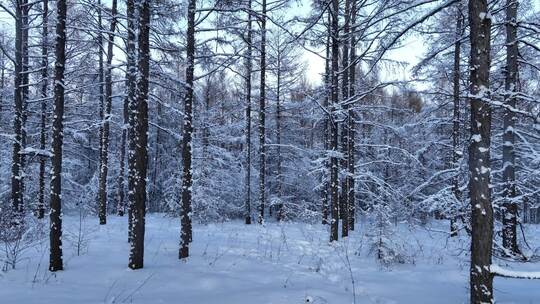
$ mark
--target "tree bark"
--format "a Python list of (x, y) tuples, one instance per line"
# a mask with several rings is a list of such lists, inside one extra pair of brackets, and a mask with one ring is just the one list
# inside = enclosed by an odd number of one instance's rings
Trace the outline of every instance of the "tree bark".
[[(21, 153), (23, 138), (23, 122), (24, 118), (23, 109), (24, 100), (22, 87), (23, 85), (23, 67), (24, 45), (23, 29), (24, 25), (23, 21), (24, 15), (24, 1), (16, 1), (15, 37), (15, 51), (14, 74), (14, 113), (13, 128), (14, 136), (12, 157), (11, 176), (11, 198), (13, 211), (18, 213), (23, 203), (23, 162)], [(17, 221), (22, 219), (14, 219)]]
[(105, 73), (105, 94), (104, 98), (105, 104), (102, 124), (101, 143), (101, 159), (100, 163), (99, 190), (99, 196), (100, 200), (99, 209), (100, 224), (106, 224), (107, 208), (107, 187), (108, 165), (108, 150), (109, 144), (110, 122), (112, 106), (112, 62), (113, 56), (114, 34), (117, 21), (116, 17), (117, 9), (117, 0), (113, 0), (112, 3), (111, 15), (112, 17), (109, 30), (106, 64)]
[(192, 240), (192, 225), (191, 221), (192, 199), (192, 158), (193, 110), (193, 96), (195, 53), (195, 22), (196, 0), (189, 0), (187, 16), (188, 23), (187, 34), (187, 44), (186, 48), (187, 54), (186, 79), (184, 106), (184, 121), (183, 132), (182, 153), (183, 173), (182, 180), (181, 225), (181, 237), (179, 255), (180, 260), (189, 256), (189, 244)]
[(104, 136), (104, 122), (106, 109), (105, 108), (104, 81), (104, 58), (103, 33), (104, 31), (102, 21), (102, 4), (101, 0), (97, 0), (97, 7), (98, 36), (97, 40), (98, 54), (98, 65), (99, 99), (99, 111), (100, 119), (99, 140), (100, 144), (99, 151), (99, 157), (100, 161), (99, 166), (98, 205), (98, 212), (100, 225), (106, 224), (106, 183), (102, 183), (104, 172), (104, 144), (103, 140)]
[[(355, 226), (355, 182), (354, 178), (355, 172), (355, 138), (356, 134), (355, 125), (355, 113), (353, 109), (349, 107), (348, 114), (348, 145), (347, 158), (348, 172), (347, 179), (348, 195), (347, 199), (348, 207), (348, 230), (354, 230)], [(356, 27), (356, 11), (357, 9), (356, 0), (352, 0), (350, 16), (352, 26), (350, 36), (350, 55), (349, 78), (349, 98), (354, 98), (356, 89), (356, 39), (355, 35)]]
[(66, 41), (66, 23), (67, 7), (66, 0), (57, 0), (57, 15), (55, 53), (56, 60), (55, 65), (54, 88), (54, 101), (52, 133), (52, 157), (51, 166), (50, 217), (50, 257), (49, 270), (53, 272), (63, 269), (62, 252), (62, 230), (61, 195), (62, 161), (63, 129), (64, 103), (64, 75), (66, 59), (65, 53)]
[[(330, 165), (330, 161), (328, 161), (328, 152), (330, 145), (330, 135), (329, 137), (330, 128), (329, 124), (331, 120), (328, 113), (324, 112), (323, 130), (324, 152), (324, 164), (323, 162), (324, 170), (322, 176), (322, 188), (321, 192), (322, 202), (322, 225), (329, 223), (328, 219), (329, 207), (328, 203), (329, 187), (329, 174), (331, 170)], [(324, 87), (325, 91), (324, 102), (323, 106), (325, 111), (329, 111), (329, 104), (331, 92), (330, 77), (331, 72), (330, 67), (330, 47), (331, 31), (330, 27), (331, 19), (331, 14), (328, 12), (327, 21), (328, 21), (326, 42), (325, 61)]]
[[(135, 158), (130, 154), (133, 153), (137, 143), (136, 140), (135, 120), (136, 116), (134, 112), (136, 110), (137, 106), (136, 76), (138, 72), (137, 62), (138, 58), (136, 50), (137, 39), (136, 41), (137, 25), (138, 22), (135, 15), (136, 9), (134, 0), (127, 0), (126, 6), (127, 24), (127, 69), (126, 73), (127, 83), (127, 94), (124, 106), (124, 120), (125, 124), (127, 119), (127, 128), (126, 132), (128, 139), (128, 191), (135, 189), (134, 188), (134, 177), (130, 177), (132, 173), (132, 168), (135, 163)], [(134, 201), (128, 192), (128, 242), (131, 242), (133, 238), (132, 234), (133, 220), (133, 205)]]
[(348, 146), (348, 128), (347, 124), (349, 107), (348, 103), (349, 95), (349, 49), (350, 15), (350, 4), (351, 0), (346, 0), (345, 2), (343, 34), (342, 49), (342, 68), (341, 72), (342, 82), (342, 110), (345, 117), (340, 124), (341, 128), (341, 150), (343, 157), (341, 160), (341, 165), (344, 169), (341, 182), (340, 207), (339, 209), (342, 222), (342, 237), (347, 237), (349, 229), (348, 226), (349, 222), (349, 218), (348, 214), (349, 210), (348, 201), (348, 178), (345, 170), (348, 168), (347, 162)]
[(335, 114), (338, 103), (338, 85), (339, 53), (339, 42), (338, 38), (339, 32), (339, 4), (338, 0), (332, 0), (331, 7), (332, 20), (331, 21), (332, 58), (331, 63), (331, 102), (332, 106), (331, 109), (330, 130), (331, 134), (330, 145), (331, 152), (330, 163), (330, 185), (331, 207), (331, 213), (332, 217), (330, 225), (330, 242), (338, 240), (339, 211), (338, 174), (338, 160), (337, 156), (338, 150), (338, 127), (335, 119)]
[(137, 90), (136, 104), (130, 104), (130, 131), (129, 129), (130, 138), (128, 159), (129, 165), (129, 194), (132, 216), (132, 235), (131, 248), (128, 266), (132, 269), (136, 269), (143, 268), (144, 262), (144, 244), (145, 228), (147, 169), (148, 165), (148, 154), (147, 150), (148, 140), (148, 96), (150, 49), (149, 45), (150, 23), (150, 0), (140, 0), (139, 5), (138, 40), (138, 65)]
[[(460, 148), (460, 71), (461, 49), (461, 43), (463, 18), (461, 2), (458, 2), (456, 9), (456, 20), (454, 54), (453, 71), (452, 75), (453, 79), (453, 121), (452, 142), (453, 146), (452, 159), (452, 166), (457, 170), (452, 179), (452, 191), (457, 202), (461, 201), (461, 192), (459, 189), (459, 164), (462, 154)], [(450, 236), (457, 236), (458, 229), (456, 223), (456, 216), (452, 214), (450, 220)]]
[(503, 227), (502, 231), (503, 241), (503, 246), (510, 254), (515, 255), (520, 253), (517, 242), (517, 205), (516, 201), (515, 158), (515, 137), (514, 133), (516, 116), (513, 112), (516, 106), (516, 96), (518, 92), (517, 84), (518, 70), (518, 59), (517, 20), (518, 0), (507, 0), (506, 5), (506, 51), (505, 104), (503, 118), (503, 182), (504, 186), (503, 194), (504, 198), (503, 209)]
[(245, 224), (251, 224), (252, 219), (251, 218), (251, 97), (252, 65), (252, 54), (253, 56), (252, 47), (252, 16), (251, 11), (252, 5), (252, 1), (248, 0), (248, 27), (246, 41), (247, 46), (246, 57), (246, 77), (245, 75), (246, 83), (245, 82), (246, 90), (246, 109), (245, 126), (246, 148), (246, 175), (245, 180)]
[(277, 212), (276, 216), (278, 221), (283, 220), (284, 216), (284, 203), (282, 200), (282, 168), (281, 145), (281, 102), (280, 98), (281, 92), (281, 79), (282, 75), (281, 68), (281, 52), (280, 47), (278, 44), (277, 65), (277, 80), (276, 95), (276, 141), (277, 147), (276, 151), (277, 165), (277, 174), (276, 178), (277, 188), (277, 195), (278, 201)]
[(264, 213), (266, 198), (265, 180), (266, 174), (266, 141), (265, 118), (266, 87), (266, 15), (267, 9), (266, 4), (266, 0), (262, 0), (261, 30), (260, 71), (260, 85), (259, 108), (259, 183), (259, 208), (258, 223), (263, 225), (264, 217)]
[(469, 146), (469, 191), (472, 214), (472, 221), (470, 279), (470, 303), (493, 303), (493, 277), (489, 269), (492, 261), (493, 215), (490, 185), (490, 147), (491, 125), (491, 108), (489, 102), (490, 41), (491, 29), (491, 16), (488, 10), (487, 0), (469, 1), (468, 9), (469, 13), (471, 51), (470, 56), (470, 95), (469, 99), (471, 107), (471, 138)]
[[(46, 148), (46, 144), (47, 134), (46, 130), (47, 112), (48, 81), (48, 6), (48, 0), (43, 0), (42, 7), (43, 5), (42, 20), (42, 59), (41, 66), (42, 64), (41, 79), (41, 100), (40, 141), (40, 148), (43, 152)], [(39, 191), (38, 196), (37, 217), (40, 219), (44, 218), (45, 208), (45, 189), (46, 163), (47, 159), (45, 155), (41, 155), (39, 161)]]

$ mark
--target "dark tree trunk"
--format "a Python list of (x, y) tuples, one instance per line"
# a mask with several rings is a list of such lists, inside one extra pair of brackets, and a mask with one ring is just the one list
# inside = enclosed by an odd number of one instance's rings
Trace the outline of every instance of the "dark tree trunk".
[[(135, 15), (136, 10), (134, 0), (127, 0), (126, 6), (127, 24), (127, 43), (126, 47), (127, 51), (127, 69), (126, 73), (127, 83), (127, 91), (126, 98), (124, 101), (124, 124), (127, 123), (127, 130), (125, 125), (123, 134), (127, 134), (128, 140), (128, 190), (132, 190), (134, 186), (133, 182), (130, 184), (130, 176), (132, 173), (132, 163), (134, 167), (135, 158), (131, 155), (134, 151), (136, 144), (135, 121), (136, 117), (133, 111), (137, 108), (136, 77), (138, 70), (136, 63), (137, 59), (136, 44), (137, 21)], [(128, 242), (132, 242), (133, 212), (133, 200), (128, 194)], [(119, 189), (123, 198), (123, 187)], [(134, 183), (135, 180), (131, 179)]]
[[(14, 136), (12, 157), (11, 194), (12, 208), (17, 214), (23, 205), (23, 162), (21, 153), (23, 138), (23, 110), (23, 106), (24, 102), (22, 86), (23, 86), (23, 64), (24, 50), (23, 35), (24, 1), (17, 1), (16, 9), (15, 30), (15, 51), (14, 74), (14, 113), (13, 128)], [(16, 221), (21, 220), (16, 218)]]
[(189, 0), (187, 16), (188, 23), (187, 34), (187, 44), (186, 48), (187, 54), (186, 79), (184, 106), (184, 123), (183, 130), (182, 153), (183, 172), (182, 181), (181, 224), (181, 235), (179, 255), (180, 260), (189, 256), (189, 244), (192, 240), (192, 225), (191, 221), (192, 199), (192, 153), (193, 115), (193, 94), (195, 54), (195, 22), (196, 0)]
[[(322, 224), (329, 224), (328, 219), (329, 207), (328, 203), (329, 187), (329, 183), (330, 163), (328, 160), (328, 152), (330, 145), (329, 141), (330, 137), (329, 135), (330, 129), (329, 124), (331, 120), (327, 112), (322, 114), (324, 115), (323, 127), (324, 155), (325, 160), (323, 164), (324, 168), (322, 176), (322, 188), (321, 192), (322, 202)], [(328, 13), (327, 21), (328, 21), (326, 45), (325, 58), (325, 69), (324, 80), (325, 90), (324, 105), (323, 103), (324, 110), (329, 112), (329, 101), (331, 92), (330, 77), (331, 70), (330, 69), (330, 40), (331, 36), (330, 32), (331, 14)]]
[[(453, 144), (452, 161), (452, 165), (456, 172), (452, 179), (452, 191), (457, 202), (461, 201), (461, 193), (459, 189), (459, 163), (461, 158), (460, 141), (460, 70), (461, 48), (461, 44), (463, 16), (461, 2), (458, 2), (456, 10), (456, 26), (455, 30), (456, 32), (455, 39), (456, 39), (454, 47), (453, 80), (453, 125), (452, 140)], [(456, 216), (452, 214), (450, 220), (450, 236), (457, 236), (458, 229), (456, 223)]]
[[(354, 178), (355, 172), (355, 138), (356, 134), (355, 127), (355, 112), (351, 107), (348, 111), (348, 145), (347, 158), (348, 172), (347, 179), (348, 195), (347, 199), (348, 203), (348, 230), (354, 230), (355, 226), (355, 210), (356, 212), (355, 203), (355, 182)], [(356, 4), (356, 0), (352, 0), (351, 11), (351, 21), (352, 27), (350, 37), (350, 55), (349, 78), (349, 98), (355, 98), (356, 80), (356, 39), (355, 35), (356, 27), (356, 12), (357, 8)]]
[(139, 4), (138, 41), (138, 72), (141, 77), (137, 77), (137, 95), (135, 104), (130, 104), (130, 113), (129, 122), (130, 126), (129, 135), (130, 138), (128, 160), (129, 176), (128, 180), (129, 191), (128, 195), (130, 201), (132, 222), (131, 227), (132, 235), (131, 248), (128, 266), (132, 269), (136, 269), (143, 268), (144, 254), (145, 221), (146, 205), (146, 184), (148, 161), (148, 154), (147, 150), (148, 138), (148, 97), (149, 75), (150, 48), (149, 44), (150, 24), (150, 0), (142, 0)]
[(128, 124), (128, 99), (126, 96), (123, 103), (123, 119), (124, 125), (122, 128), (121, 142), (120, 149), (120, 158), (119, 162), (120, 166), (120, 172), (118, 178), (118, 199), (117, 212), (118, 216), (124, 216), (125, 208), (125, 204), (124, 199), (125, 201), (124, 187), (125, 181), (124, 183), (125, 173), (125, 161), (126, 143), (127, 131), (125, 126)]
[[(47, 134), (46, 130), (47, 112), (48, 81), (48, 6), (48, 0), (43, 0), (42, 25), (42, 50), (41, 93), (41, 100), (40, 143), (40, 148), (43, 152), (46, 148), (46, 144)], [(41, 155), (39, 161), (40, 164), (39, 169), (39, 183), (38, 204), (36, 213), (38, 218), (40, 219), (44, 218), (45, 210), (45, 189), (46, 163), (47, 159), (45, 155)]]
[(261, 48), (260, 52), (261, 57), (260, 62), (260, 85), (259, 108), (259, 186), (259, 206), (258, 223), (262, 224), (264, 220), (264, 213), (266, 198), (265, 180), (266, 174), (266, 141), (265, 118), (266, 87), (266, 8), (266, 0), (262, 0), (262, 14), (260, 18), (261, 20)]
[(108, 151), (109, 143), (110, 123), (112, 104), (112, 60), (113, 56), (114, 34), (116, 26), (117, 0), (113, 0), (112, 3), (111, 15), (112, 17), (109, 30), (106, 64), (105, 75), (105, 97), (104, 95), (105, 105), (102, 126), (103, 129), (101, 135), (101, 159), (100, 163), (99, 190), (99, 195), (100, 201), (99, 208), (100, 224), (106, 224), (107, 206), (107, 187), (108, 165)]
[[(157, 126), (156, 131), (156, 136), (154, 144), (154, 158), (153, 162), (152, 185), (149, 200), (149, 208), (150, 212), (160, 212), (160, 198), (155, 195), (159, 195), (158, 188), (159, 186), (157, 177), (160, 170), (161, 163), (160, 159), (161, 133), (161, 128)], [(162, 125), (161, 124), (161, 115), (162, 111), (161, 102), (158, 102), (157, 105), (156, 117), (158, 126)]]
[(471, 138), (469, 148), (469, 191), (472, 214), (471, 258), (470, 271), (470, 303), (493, 303), (493, 278), (490, 269), (492, 255), (493, 219), (490, 184), (490, 147), (491, 125), (491, 113), (489, 87), (491, 16), (488, 10), (487, 0), (475, 0), (469, 2), (470, 41), (471, 45), (470, 56), (470, 95), (469, 99), (471, 107)]
[[(5, 55), (2, 51), (0, 57), (0, 107), (0, 121), (3, 121), (3, 112), (4, 106), (3, 108), (4, 101), (4, 97), (5, 91), (4, 93), (5, 87), (5, 72), (6, 68)], [(4, 44), (4, 38), (2, 35), (2, 40), (1, 42), (3, 46)], [(1, 164), (0, 167), (1, 169)]]
[(66, 41), (66, 19), (67, 9), (66, 0), (57, 0), (57, 17), (55, 45), (55, 55), (56, 59), (55, 64), (54, 89), (54, 101), (52, 133), (52, 155), (51, 167), (50, 214), (50, 257), (49, 270), (54, 272), (63, 269), (62, 252), (62, 228), (61, 197), (62, 159), (63, 131), (64, 99), (64, 75), (66, 59), (65, 53)]
[(351, 0), (346, 0), (344, 14), (345, 22), (343, 28), (342, 55), (342, 68), (341, 72), (342, 80), (341, 84), (342, 86), (341, 93), (342, 91), (342, 108), (345, 115), (344, 121), (340, 123), (341, 129), (341, 150), (343, 157), (341, 160), (341, 165), (344, 170), (342, 176), (341, 183), (340, 206), (339, 210), (342, 221), (342, 237), (347, 237), (349, 230), (348, 226), (349, 222), (348, 211), (349, 213), (348, 198), (348, 178), (345, 171), (348, 167), (347, 163), (348, 145), (349, 136), (347, 123), (348, 119), (347, 115), (349, 110), (348, 100), (349, 96), (349, 55), (350, 9), (350, 4)]
[(22, 69), (22, 81), (21, 88), (23, 108), (22, 113), (21, 145), (23, 153), (20, 155), (21, 171), (21, 201), (18, 212), (23, 218), (25, 211), (24, 195), (25, 191), (25, 174), (24, 172), (26, 164), (26, 154), (25, 150), (27, 146), (27, 134), (26, 127), (28, 115), (29, 80), (29, 49), (28, 51), (29, 43), (29, 11), (32, 4), (28, 3), (28, 0), (22, 0), (23, 20), (22, 24), (23, 26), (22, 36), (23, 40), (22, 45), (23, 54)]
[(99, 138), (100, 146), (99, 157), (100, 161), (99, 168), (99, 178), (98, 201), (98, 212), (100, 225), (106, 224), (106, 181), (103, 182), (104, 170), (105, 166), (104, 165), (104, 144), (103, 140), (104, 136), (104, 122), (106, 109), (105, 108), (104, 81), (104, 58), (103, 33), (104, 31), (102, 23), (102, 5), (101, 0), (97, 1), (98, 9), (97, 13), (98, 31), (98, 39), (97, 43), (99, 63), (98, 68), (99, 96), (99, 107), (100, 123)]
[(511, 254), (515, 255), (520, 253), (517, 242), (517, 213), (515, 169), (515, 149), (514, 144), (515, 140), (514, 136), (515, 122), (516, 118), (514, 112), (516, 105), (516, 95), (518, 92), (517, 84), (518, 70), (518, 59), (517, 20), (518, 0), (507, 0), (506, 7), (506, 52), (505, 103), (503, 119), (503, 171), (504, 189), (503, 194), (504, 198), (503, 211), (503, 247)]
[(339, 25), (338, 21), (339, 15), (339, 4), (338, 0), (332, 0), (331, 7), (332, 20), (331, 21), (332, 58), (331, 63), (331, 103), (332, 105), (331, 110), (330, 133), (331, 131), (330, 146), (331, 153), (330, 162), (330, 186), (331, 208), (331, 214), (332, 216), (330, 228), (330, 241), (338, 241), (339, 212), (338, 173), (338, 160), (337, 156), (338, 148), (338, 126), (335, 119), (336, 108), (338, 104), (338, 77), (339, 61), (338, 63), (339, 42), (338, 38), (339, 32)]
[(277, 76), (276, 99), (276, 139), (277, 149), (276, 153), (277, 161), (277, 174), (276, 178), (277, 188), (277, 196), (279, 204), (277, 207), (277, 220), (279, 221), (283, 220), (284, 216), (284, 203), (282, 200), (282, 168), (281, 145), (281, 106), (280, 102), (281, 86), (281, 52), (278, 48), (277, 67)]
[(248, 0), (248, 28), (246, 40), (247, 47), (246, 58), (246, 105), (245, 129), (246, 145), (246, 159), (245, 204), (245, 224), (251, 224), (252, 219), (251, 216), (251, 97), (252, 65), (252, 17), (251, 13), (252, 1)]

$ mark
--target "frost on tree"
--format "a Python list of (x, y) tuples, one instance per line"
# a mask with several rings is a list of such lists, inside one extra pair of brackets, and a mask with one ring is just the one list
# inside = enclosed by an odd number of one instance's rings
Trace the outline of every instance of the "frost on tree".
[(491, 64), (490, 53), (491, 21), (491, 15), (488, 9), (487, 0), (469, 1), (468, 7), (469, 15), (471, 48), (470, 53), (470, 92), (469, 98), (471, 110), (471, 136), (469, 146), (469, 190), (472, 218), (470, 278), (470, 303), (493, 303), (493, 277), (488, 268), (491, 264), (493, 237), (493, 211), (491, 199), (490, 178), (491, 170), (490, 157), (491, 113), (489, 83), (489, 73)]
[(184, 121), (182, 143), (182, 161), (183, 167), (181, 195), (181, 225), (179, 257), (181, 259), (189, 257), (189, 244), (192, 240), (192, 224), (191, 220), (192, 204), (192, 188), (193, 184), (192, 163), (193, 107), (193, 93), (194, 75), (195, 53), (195, 20), (196, 0), (189, 0), (187, 15), (188, 22), (187, 33), (187, 44), (186, 49), (187, 53), (186, 78), (186, 82), (184, 102)]
[(147, 148), (148, 140), (148, 97), (149, 75), (150, 47), (149, 39), (150, 33), (150, 0), (143, 0), (139, 3), (138, 30), (138, 75), (136, 83), (137, 95), (129, 105), (129, 128), (128, 133), (129, 137), (128, 164), (128, 197), (130, 209), (130, 216), (131, 246), (128, 266), (132, 269), (144, 268), (144, 239), (145, 233), (146, 193), (148, 158), (148, 152)]
[(65, 90), (64, 85), (64, 75), (66, 59), (66, 23), (67, 7), (66, 0), (57, 0), (57, 19), (56, 28), (55, 51), (54, 97), (52, 136), (52, 151), (50, 193), (50, 253), (49, 270), (54, 272), (63, 269), (62, 252), (62, 213), (61, 209), (62, 205), (61, 197), (62, 189), (62, 157), (63, 139), (64, 97)]

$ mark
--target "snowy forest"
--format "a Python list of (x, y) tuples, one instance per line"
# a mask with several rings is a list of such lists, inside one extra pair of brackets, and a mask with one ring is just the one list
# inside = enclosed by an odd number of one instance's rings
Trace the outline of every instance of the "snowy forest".
[(540, 0), (0, 0), (0, 303), (382, 303), (540, 303)]

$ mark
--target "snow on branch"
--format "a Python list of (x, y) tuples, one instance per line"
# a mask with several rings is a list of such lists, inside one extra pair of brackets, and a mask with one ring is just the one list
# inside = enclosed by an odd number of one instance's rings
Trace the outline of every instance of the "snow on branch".
[(540, 279), (540, 271), (536, 272), (515, 271), (513, 270), (505, 269), (503, 268), (498, 265), (491, 265), (490, 267), (490, 271), (493, 275), (503, 277), (509, 278), (528, 279)]

